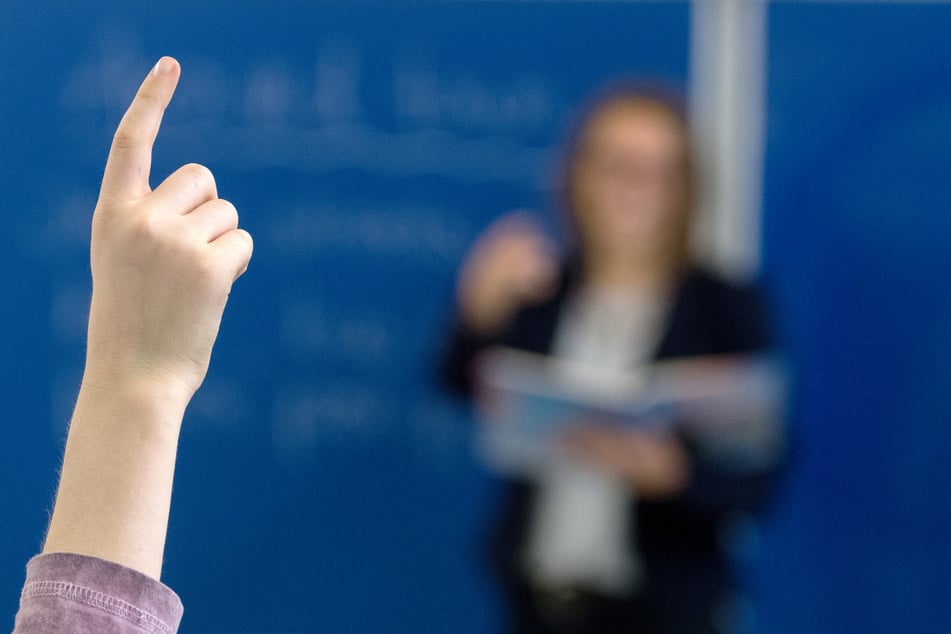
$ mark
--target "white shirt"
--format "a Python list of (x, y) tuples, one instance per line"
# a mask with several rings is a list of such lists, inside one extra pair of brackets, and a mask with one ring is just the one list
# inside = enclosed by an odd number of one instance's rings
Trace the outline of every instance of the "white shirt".
[[(621, 595), (635, 590), (639, 584), (640, 566), (638, 555), (632, 550), (630, 504), (633, 493), (630, 484), (590, 465), (565, 459), (552, 462), (538, 477), (539, 492), (531, 521), (524, 563), (532, 580), (549, 587), (580, 586), (608, 594)], [(603, 370), (630, 370), (650, 360), (660, 336), (666, 310), (666, 301), (650, 293), (579, 292), (563, 309), (552, 352), (556, 357)], [(583, 371), (573, 371), (572, 381), (597, 380)]]

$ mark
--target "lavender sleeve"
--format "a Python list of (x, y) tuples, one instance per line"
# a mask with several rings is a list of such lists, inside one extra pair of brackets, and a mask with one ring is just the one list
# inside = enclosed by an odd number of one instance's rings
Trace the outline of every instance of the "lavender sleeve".
[(75, 634), (131, 634), (152, 633), (171, 634), (177, 631), (184, 610), (180, 600), (172, 590), (160, 582), (132, 569), (98, 558), (68, 553), (50, 553), (36, 556), (28, 564), (26, 581), (21, 594), (20, 608), (16, 618), (14, 634), (45, 634), (53, 632)]

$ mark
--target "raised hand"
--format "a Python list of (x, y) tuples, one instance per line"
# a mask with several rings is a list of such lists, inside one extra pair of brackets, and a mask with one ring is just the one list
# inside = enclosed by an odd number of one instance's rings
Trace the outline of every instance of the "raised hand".
[(149, 184), (152, 146), (181, 72), (177, 61), (166, 57), (147, 76), (116, 131), (93, 220), (91, 254), (93, 285), (85, 373), (69, 431), (58, 494), (43, 552), (70, 552), (107, 559), (158, 578), (161, 571), (179, 431), (187, 404), (204, 377), (232, 282), (245, 271), (252, 251), (251, 236), (237, 228), (238, 218), (234, 206), (219, 198), (209, 169), (193, 164), (182, 166), (153, 191)]
[(93, 221), (91, 249), (93, 292), (89, 325), (86, 383), (113, 385), (123, 381), (156, 380), (180, 389), (187, 400), (203, 381), (232, 282), (246, 270), (252, 251), (251, 235), (238, 228), (238, 215), (232, 204), (218, 197), (214, 178), (207, 168), (194, 164), (183, 165), (153, 191), (149, 183), (152, 147), (181, 72), (178, 64), (173, 58), (163, 57), (144, 81), (115, 133)]
[(476, 331), (489, 334), (504, 328), (517, 310), (524, 305), (543, 300), (554, 291), (558, 270), (555, 247), (523, 213), (513, 213), (495, 222), (479, 239), (468, 256), (459, 276), (458, 292), (460, 313), (464, 322)]

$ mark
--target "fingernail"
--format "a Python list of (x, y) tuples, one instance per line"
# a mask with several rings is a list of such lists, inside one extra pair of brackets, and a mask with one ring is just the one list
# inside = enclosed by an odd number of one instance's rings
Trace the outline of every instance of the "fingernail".
[(171, 71), (172, 67), (171, 61), (168, 58), (164, 57), (157, 62), (152, 71), (152, 75), (160, 75), (169, 73)]

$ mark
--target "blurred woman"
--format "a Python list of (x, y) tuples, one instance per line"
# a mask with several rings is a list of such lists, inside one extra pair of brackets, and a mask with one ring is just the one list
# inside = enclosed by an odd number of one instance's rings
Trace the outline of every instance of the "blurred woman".
[[(694, 193), (694, 160), (686, 118), (678, 102), (661, 94), (637, 90), (617, 90), (595, 101), (582, 117), (568, 144), (562, 195), (570, 232), (569, 257), (559, 258), (559, 250), (523, 213), (499, 219), (478, 241), (459, 272), (458, 319), (444, 365), (447, 383), (472, 395), (474, 361), (483, 350), (500, 345), (621, 372), (660, 360), (761, 353), (770, 347), (762, 304), (754, 289), (732, 285), (697, 267), (688, 257), (687, 238)], [(570, 458), (531, 478), (512, 479), (493, 543), (493, 557), (511, 605), (511, 629), (515, 632), (716, 632), (728, 627), (734, 584), (721, 546), (724, 521), (760, 506), (768, 491), (775, 465), (737, 472), (710, 463), (690, 435), (669, 427), (652, 431), (588, 422), (563, 439)]]

